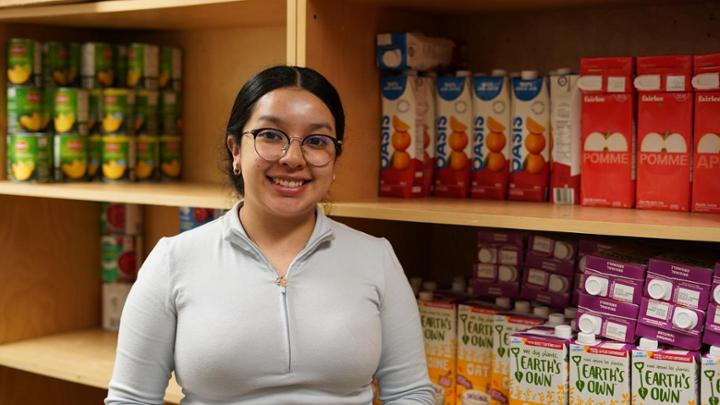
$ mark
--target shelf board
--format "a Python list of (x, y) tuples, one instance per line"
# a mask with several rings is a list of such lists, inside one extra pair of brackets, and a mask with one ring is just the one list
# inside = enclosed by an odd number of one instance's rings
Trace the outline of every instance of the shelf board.
[[(111, 378), (117, 340), (117, 333), (94, 329), (55, 335), (0, 345), (0, 365), (32, 373), (80, 384), (106, 389)], [(178, 405), (183, 397), (181, 390), (173, 376), (168, 386), (165, 397), (165, 401)]]
[(82, 27), (129, 29), (166, 29), (170, 30), (209, 29), (243, 26), (269, 26), (286, 24), (286, 0), (114, 0), (83, 3), (33, 7), (0, 8), (0, 22), (13, 22)]
[(473, 0), (445, 0), (441, 1), (435, 0), (351, 0), (356, 3), (377, 5), (390, 8), (399, 8), (426, 12), (428, 11), (454, 13), (481, 12), (514, 11), (525, 11), (557, 9), (604, 7), (642, 5), (653, 5), (679, 3), (699, 2), (702, 0), (665, 0), (661, 1), (655, 0), (485, 0), (481, 1)]

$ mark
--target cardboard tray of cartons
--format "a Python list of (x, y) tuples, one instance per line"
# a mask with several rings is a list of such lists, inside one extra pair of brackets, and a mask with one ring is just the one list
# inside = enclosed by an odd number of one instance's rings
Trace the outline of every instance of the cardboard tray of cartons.
[(2, 0), (0, 3), (0, 9), (4, 8), (15, 7), (35, 6), (52, 5), (64, 4), (71, 3), (88, 2), (90, 0)]

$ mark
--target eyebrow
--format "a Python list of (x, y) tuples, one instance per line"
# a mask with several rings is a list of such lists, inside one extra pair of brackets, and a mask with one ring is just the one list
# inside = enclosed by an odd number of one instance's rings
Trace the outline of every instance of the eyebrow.
[[(281, 126), (286, 121), (276, 116), (264, 115), (257, 118), (260, 121), (265, 121), (270, 122), (276, 125)], [(326, 129), (333, 132), (333, 128), (328, 123), (324, 122), (319, 122), (317, 123), (312, 123), (308, 125), (309, 131), (314, 131), (320, 129)]]

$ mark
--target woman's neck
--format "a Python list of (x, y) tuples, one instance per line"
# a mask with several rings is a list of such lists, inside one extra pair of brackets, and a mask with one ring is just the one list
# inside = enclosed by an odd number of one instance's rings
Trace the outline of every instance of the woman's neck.
[(267, 254), (275, 248), (283, 248), (286, 252), (296, 254), (306, 245), (315, 227), (316, 216), (315, 211), (296, 218), (284, 218), (276, 216), (255, 207), (251, 204), (243, 204), (238, 213), (240, 221), (247, 235)]

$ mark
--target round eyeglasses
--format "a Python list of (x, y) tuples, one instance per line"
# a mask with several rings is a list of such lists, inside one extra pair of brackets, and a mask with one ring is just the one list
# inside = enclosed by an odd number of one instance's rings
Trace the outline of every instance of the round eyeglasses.
[(303, 157), (308, 164), (314, 166), (323, 166), (327, 164), (335, 158), (339, 149), (343, 142), (332, 136), (320, 134), (312, 134), (303, 138), (299, 137), (291, 137), (281, 130), (272, 128), (259, 128), (251, 130), (242, 133), (242, 135), (252, 135), (254, 142), (254, 147), (257, 154), (264, 160), (274, 162), (284, 157), (287, 153), (293, 139), (299, 140)]

